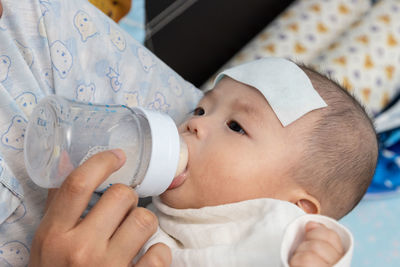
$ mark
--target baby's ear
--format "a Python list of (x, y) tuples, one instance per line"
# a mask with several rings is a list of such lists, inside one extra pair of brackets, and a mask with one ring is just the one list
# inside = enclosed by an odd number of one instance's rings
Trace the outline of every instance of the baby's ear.
[(300, 200), (296, 202), (296, 205), (302, 209), (308, 214), (320, 214), (320, 205), (319, 201), (313, 198), (311, 199), (300, 199)]

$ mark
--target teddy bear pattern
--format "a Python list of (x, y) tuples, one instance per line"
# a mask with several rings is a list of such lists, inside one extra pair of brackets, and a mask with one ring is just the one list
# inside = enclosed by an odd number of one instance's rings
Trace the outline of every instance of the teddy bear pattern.
[(29, 256), (29, 250), (27, 246), (21, 242), (17, 241), (12, 241), (6, 243), (2, 245), (0, 245), (0, 265), (5, 267), (24, 266), (28, 262)]

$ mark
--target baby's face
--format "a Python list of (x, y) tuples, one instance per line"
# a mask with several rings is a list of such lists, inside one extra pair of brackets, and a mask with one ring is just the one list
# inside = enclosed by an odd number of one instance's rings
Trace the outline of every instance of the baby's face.
[(300, 143), (290, 126), (284, 128), (279, 121), (263, 96), (258, 90), (225, 77), (218, 84), (215, 89), (207, 93), (199, 103), (192, 116), (178, 128), (187, 143), (189, 152), (189, 161), (186, 171), (178, 178), (179, 182), (177, 187), (168, 190), (161, 195), (161, 200), (166, 204), (175, 208), (198, 208), (206, 206), (211, 206), (265, 197), (291, 201), (289, 191), (293, 183), (287, 176), (288, 169), (298, 160), (301, 148)]

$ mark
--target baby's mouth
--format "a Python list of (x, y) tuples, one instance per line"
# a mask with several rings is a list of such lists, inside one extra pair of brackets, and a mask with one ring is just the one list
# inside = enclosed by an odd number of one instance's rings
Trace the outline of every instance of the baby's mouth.
[(183, 184), (187, 177), (188, 169), (187, 165), (186, 168), (182, 173), (175, 177), (170, 185), (167, 190), (173, 189), (178, 187)]

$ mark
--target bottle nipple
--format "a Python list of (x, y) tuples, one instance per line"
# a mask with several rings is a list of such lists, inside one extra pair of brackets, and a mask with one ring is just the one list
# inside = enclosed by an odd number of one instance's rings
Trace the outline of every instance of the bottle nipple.
[(180, 135), (180, 148), (179, 159), (177, 169), (174, 177), (176, 177), (185, 171), (188, 161), (188, 148), (186, 143), (182, 137)]

